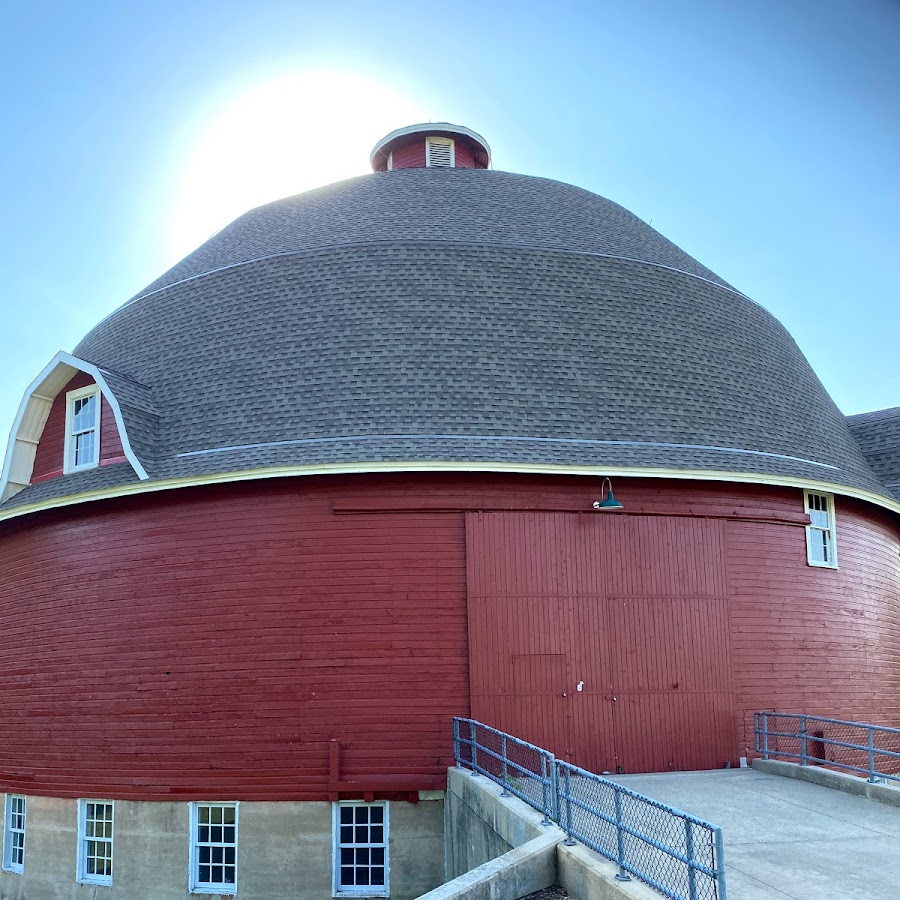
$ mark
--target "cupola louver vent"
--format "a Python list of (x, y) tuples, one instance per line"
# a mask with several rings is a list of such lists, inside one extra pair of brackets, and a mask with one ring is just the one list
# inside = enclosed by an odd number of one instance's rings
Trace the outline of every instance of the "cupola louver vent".
[(454, 140), (441, 137), (430, 137), (426, 139), (426, 167), (454, 167), (455, 163), (454, 155)]

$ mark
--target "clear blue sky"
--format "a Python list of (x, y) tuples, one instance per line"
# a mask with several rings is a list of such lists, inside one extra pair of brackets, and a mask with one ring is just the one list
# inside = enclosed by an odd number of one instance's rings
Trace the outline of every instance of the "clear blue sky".
[[(367, 171), (367, 150), (382, 134), (417, 117), (463, 123), (486, 136), (497, 168), (572, 182), (621, 203), (776, 315), (788, 327), (840, 407), (848, 413), (900, 404), (900, 4), (894, 0), (647, 0), (539, 3), (307, 2), (172, 0), (41, 3), (7, 0), (0, 21), (0, 75), (3, 129), (0, 144), (0, 309), (0, 430), (4, 439), (25, 387), (58, 349), (71, 350), (88, 329), (248, 205)], [(297, 179), (283, 173), (296, 157)]]

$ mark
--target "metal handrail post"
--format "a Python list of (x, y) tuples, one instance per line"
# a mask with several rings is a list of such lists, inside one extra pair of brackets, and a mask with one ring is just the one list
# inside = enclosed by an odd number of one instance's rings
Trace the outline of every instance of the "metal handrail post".
[(507, 789), (508, 781), (507, 754), (507, 738), (506, 734), (502, 734), (501, 739), (501, 751), (502, 773), (502, 786), (501, 797), (508, 797), (509, 793)]
[[(541, 754), (542, 807), (543, 817), (540, 823), (543, 827), (553, 824), (550, 817), (549, 808), (551, 797), (551, 787), (550, 780), (553, 776), (548, 774), (548, 760), (546, 754)], [(555, 770), (555, 764), (550, 767), (552, 772)]]
[(477, 727), (478, 723), (472, 722), (470, 728), (470, 733), (472, 741), (472, 755), (472, 777), (478, 777), (478, 761), (477, 752), (478, 748)]
[(697, 900), (697, 890), (695, 862), (693, 834), (691, 822), (687, 819), (684, 819), (685, 829), (685, 841), (688, 872), (688, 878), (689, 894), (690, 900)]
[(763, 758), (768, 761), (769, 757), (769, 745), (768, 722), (768, 713), (762, 711), (761, 715), (763, 726), (762, 730), (763, 732)]
[(866, 726), (867, 730), (868, 744), (868, 756), (869, 772), (868, 783), (876, 783), (878, 780), (875, 771), (875, 758), (874, 735), (874, 729), (870, 726)]
[[(621, 792), (616, 788), (614, 791), (614, 801), (617, 835), (617, 863), (619, 870), (615, 877), (619, 881), (631, 881), (630, 876), (625, 869), (625, 845), (624, 840), (625, 834), (623, 829)], [(696, 900), (692, 895), (691, 900)]]
[(457, 768), (462, 768), (462, 763), (460, 737), (460, 723), (458, 718), (454, 717), (453, 722), (453, 732), (454, 754), (455, 763)]
[(570, 789), (571, 783), (569, 768), (566, 768), (564, 775), (566, 810), (566, 829), (567, 837), (563, 843), (567, 846), (573, 846), (576, 842), (572, 836), (572, 806)]
[(800, 718), (800, 742), (801, 756), (800, 765), (807, 765), (807, 739), (806, 735), (807, 731), (806, 724), (806, 716), (802, 715)]
[(551, 775), (550, 789), (551, 793), (551, 812), (549, 817), (554, 821), (559, 822), (561, 813), (560, 811), (558, 781), (558, 770), (555, 757), (551, 753), (549, 760)]
[(713, 829), (715, 848), (715, 858), (716, 886), (717, 900), (727, 900), (726, 891), (725, 866), (724, 845), (724, 836), (721, 828), (717, 827)]

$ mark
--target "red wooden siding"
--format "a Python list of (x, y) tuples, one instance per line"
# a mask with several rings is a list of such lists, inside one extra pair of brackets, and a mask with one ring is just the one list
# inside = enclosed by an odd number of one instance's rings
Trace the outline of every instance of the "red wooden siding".
[[(67, 384), (55, 398), (36, 451), (32, 479), (33, 483), (58, 477), (63, 474), (66, 416), (66, 393), (93, 384), (94, 380), (85, 373), (77, 373)], [(113, 412), (105, 396), (101, 396), (100, 466), (125, 461), (123, 446)]]
[[(410, 137), (408, 143), (398, 143), (394, 145), (392, 161), (393, 169), (414, 168), (422, 168), (426, 166), (425, 135), (418, 134)], [(476, 164), (472, 149), (467, 139), (455, 137), (455, 168), (475, 168)]]
[[(594, 771), (641, 771), (706, 768), (736, 760), (729, 630), (721, 521), (609, 516), (590, 514), (529, 513), (470, 514), (468, 518), (468, 587), (472, 714), (541, 746)], [(515, 676), (528, 660), (530, 678), (524, 683)]]
[[(450, 762), (450, 716), (470, 713), (470, 695), (484, 719), (549, 743), (563, 730), (565, 749), (589, 768), (612, 768), (617, 750), (639, 767), (685, 767), (703, 751), (721, 766), (725, 744), (742, 752), (751, 744), (747, 718), (756, 708), (796, 709), (900, 725), (900, 527), (894, 517), (861, 503), (837, 499), (838, 572), (806, 565), (802, 493), (794, 489), (670, 481), (616, 479), (625, 514), (592, 513), (598, 480), (573, 477), (422, 473), (285, 479), (162, 492), (49, 511), (0, 524), (0, 791), (128, 798), (325, 799), (333, 792), (331, 741), (340, 741), (341, 779), (366, 779), (370, 791), (406, 775), (432, 784)], [(676, 738), (647, 754), (642, 735), (662, 722)], [(727, 741), (717, 732), (733, 691), (736, 710)], [(691, 743), (695, 734), (715, 735), (703, 748)], [(467, 545), (472, 594), (467, 613)], [(473, 634), (470, 688), (468, 633)]]
[(779, 527), (728, 522), (727, 539), (736, 666), (735, 676), (740, 702), (740, 746), (753, 747), (753, 712), (758, 709), (794, 710), (895, 726), (900, 725), (900, 533), (890, 518), (861, 503), (839, 497), (835, 499), (838, 570), (807, 567), (802, 531), (787, 533)]
[(3, 526), (0, 597), (0, 735), (0, 786), (59, 796), (161, 797), (183, 795), (254, 799), (324, 799), (328, 794), (330, 740), (341, 741), (341, 778), (396, 784), (389, 776), (413, 777), (411, 790), (435, 785), (452, 762), (450, 716), (468, 711), (463, 520), (460, 515), (334, 516), (323, 480), (307, 479), (151, 495), (141, 500), (98, 504)]

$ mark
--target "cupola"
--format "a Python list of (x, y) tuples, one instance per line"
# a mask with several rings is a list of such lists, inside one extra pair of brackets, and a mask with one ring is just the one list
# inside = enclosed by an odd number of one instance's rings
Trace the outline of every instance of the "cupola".
[(376, 144), (370, 155), (371, 166), (376, 172), (394, 169), (435, 167), (446, 168), (488, 168), (490, 164), (490, 149), (484, 138), (468, 128), (443, 122), (418, 124), (395, 130), (384, 137)]

